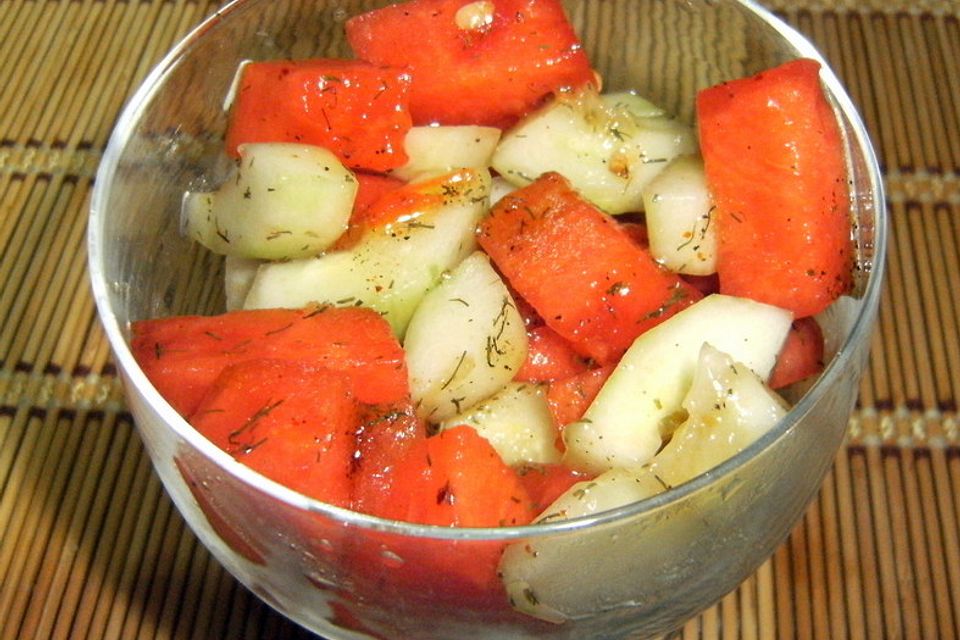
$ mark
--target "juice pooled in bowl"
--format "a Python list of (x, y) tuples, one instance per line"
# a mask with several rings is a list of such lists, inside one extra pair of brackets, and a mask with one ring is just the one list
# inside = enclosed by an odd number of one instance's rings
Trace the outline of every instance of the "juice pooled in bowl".
[[(389, 520), (462, 528), (514, 526), (588, 516), (655, 495), (702, 474), (752, 443), (787, 414), (789, 406), (775, 390), (810, 381), (823, 367), (824, 341), (816, 317), (852, 287), (853, 248), (845, 160), (836, 118), (821, 89), (818, 63), (804, 58), (699, 92), (696, 127), (677, 120), (635, 92), (605, 93), (558, 1), (414, 0), (353, 17), (345, 27), (356, 58), (249, 62), (239, 69), (224, 152), (236, 159), (236, 169), (215, 191), (188, 193), (183, 210), (185, 234), (226, 258), (227, 311), (219, 316), (146, 319), (133, 323), (132, 351), (149, 379), (177, 411), (212, 442), (263, 475), (314, 499)], [(428, 601), (514, 608), (554, 623), (565, 618), (538, 590), (567, 559), (533, 543), (499, 543), (408, 563), (406, 571), (386, 571), (381, 555), (357, 546), (345, 571), (353, 581), (390, 574), (394, 588), (422, 588)], [(188, 480), (214, 529), (245, 559), (268, 562), (234, 533), (231, 517), (195, 478)]]

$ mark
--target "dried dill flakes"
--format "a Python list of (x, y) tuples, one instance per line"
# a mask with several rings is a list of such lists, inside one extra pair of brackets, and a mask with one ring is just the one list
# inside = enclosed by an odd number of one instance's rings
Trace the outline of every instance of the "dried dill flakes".
[(311, 318), (324, 312), (331, 308), (330, 305), (317, 305), (308, 311), (303, 317), (305, 319)]
[(465, 349), (461, 354), (461, 355), (453, 371), (448, 379), (441, 385), (440, 389), (443, 390), (450, 386), (450, 385), (456, 377), (467, 356), (467, 352)]
[(249, 417), (241, 427), (229, 433), (228, 438), (228, 442), (237, 448), (230, 453), (243, 455), (248, 454), (266, 442), (266, 438), (256, 441), (248, 443), (244, 443), (239, 440), (241, 436), (252, 432), (256, 425), (276, 408), (283, 404), (284, 400), (280, 399), (272, 403), (269, 403), (258, 409), (253, 415)]
[(223, 351), (224, 354), (233, 354), (242, 353), (254, 342), (250, 339), (245, 339), (232, 346), (232, 347)]
[(291, 328), (295, 325), (292, 322), (285, 325), (272, 330), (268, 331), (264, 334), (266, 336), (275, 335)]
[(416, 229), (416, 228), (429, 229), (435, 229), (435, 225), (428, 223), (420, 222), (416, 220), (412, 220), (406, 224), (407, 228)]
[(619, 123), (613, 122), (615, 123), (611, 123), (608, 129), (608, 133), (613, 137), (619, 141), (623, 141), (633, 136), (623, 131)]
[(581, 500), (584, 499), (591, 490), (597, 487), (597, 482), (589, 482), (585, 487), (579, 488), (572, 493), (574, 497)]
[(665, 491), (669, 490), (673, 487), (666, 482), (656, 473), (652, 473), (654, 478), (661, 486)]
[(449, 198), (455, 198), (459, 196), (460, 192), (457, 187), (453, 185), (448, 183), (444, 183), (441, 187), (441, 192), (444, 197)]
[(663, 157), (657, 157), (651, 158), (642, 153), (640, 159), (643, 164), (654, 164), (665, 163), (669, 161), (669, 158)]
[(283, 236), (290, 235), (294, 233), (289, 230), (275, 230), (270, 233), (266, 236), (266, 240), (269, 241), (274, 240)]
[(505, 345), (501, 345), (501, 341), (506, 330), (509, 325), (509, 309), (517, 309), (508, 296), (504, 296), (502, 302), (501, 307), (498, 313), (494, 318), (492, 323), (495, 329), (495, 333), (487, 336), (486, 345), (486, 361), (488, 366), (492, 368), (496, 366), (496, 362), (494, 362), (494, 356), (504, 356), (508, 351)]
[(540, 602), (533, 590), (529, 587), (525, 587), (522, 591), (523, 596), (526, 601), (532, 606), (539, 606)]

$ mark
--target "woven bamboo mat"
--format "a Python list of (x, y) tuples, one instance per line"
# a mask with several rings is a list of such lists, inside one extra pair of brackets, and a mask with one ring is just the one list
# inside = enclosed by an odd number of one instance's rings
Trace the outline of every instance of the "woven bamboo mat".
[[(197, 542), (166, 498), (134, 432), (86, 283), (84, 240), (88, 200), (97, 164), (118, 110), (154, 62), (192, 25), (217, 7), (211, 0), (0, 0), (0, 338), (0, 638), (303, 638), (311, 636), (274, 613), (232, 579)], [(960, 189), (960, 0), (779, 0), (767, 3), (817, 43), (850, 90), (876, 142), (887, 181), (893, 232), (879, 326), (848, 440), (822, 490), (788, 541), (737, 591), (684, 627), (682, 638), (960, 638), (960, 430), (956, 408), (960, 390)]]

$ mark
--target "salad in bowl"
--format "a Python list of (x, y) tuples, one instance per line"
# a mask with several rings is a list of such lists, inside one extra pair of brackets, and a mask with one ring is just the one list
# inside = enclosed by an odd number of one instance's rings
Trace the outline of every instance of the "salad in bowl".
[[(752, 3), (624, 2), (621, 18), (687, 31), (692, 22), (723, 35), (725, 46), (699, 41), (692, 56), (648, 28), (622, 44), (669, 60), (656, 83), (637, 71), (634, 55), (593, 55), (610, 47), (591, 4), (541, 0), (410, 0), (371, 8), (238, 2), (200, 27), (152, 75), (118, 124), (92, 206), (91, 259), (98, 302), (126, 379), (131, 405), (157, 469), (182, 512), (221, 561), (268, 603), (309, 627), (332, 637), (574, 637), (664, 633), (735, 586), (782, 540), (829, 466), (852, 406), (875, 310), (884, 235), (877, 167), (856, 113), (815, 49)], [(184, 87), (198, 84), (201, 96), (177, 103)]]

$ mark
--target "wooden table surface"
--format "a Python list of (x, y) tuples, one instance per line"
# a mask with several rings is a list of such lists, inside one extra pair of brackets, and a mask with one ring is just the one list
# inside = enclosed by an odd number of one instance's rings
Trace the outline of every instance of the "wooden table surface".
[[(129, 416), (88, 288), (84, 247), (88, 201), (96, 169), (118, 111), (149, 69), (189, 28), (218, 7), (209, 0), (0, 0), (0, 248), (0, 638), (295, 638), (312, 636), (268, 609), (220, 567), (185, 526), (155, 477)], [(960, 431), (957, 413), (960, 378), (960, 0), (775, 0), (765, 3), (819, 45), (860, 108), (877, 148), (887, 183), (892, 234), (879, 325), (848, 438), (823, 489), (787, 542), (740, 588), (684, 628), (682, 638), (960, 638)]]

